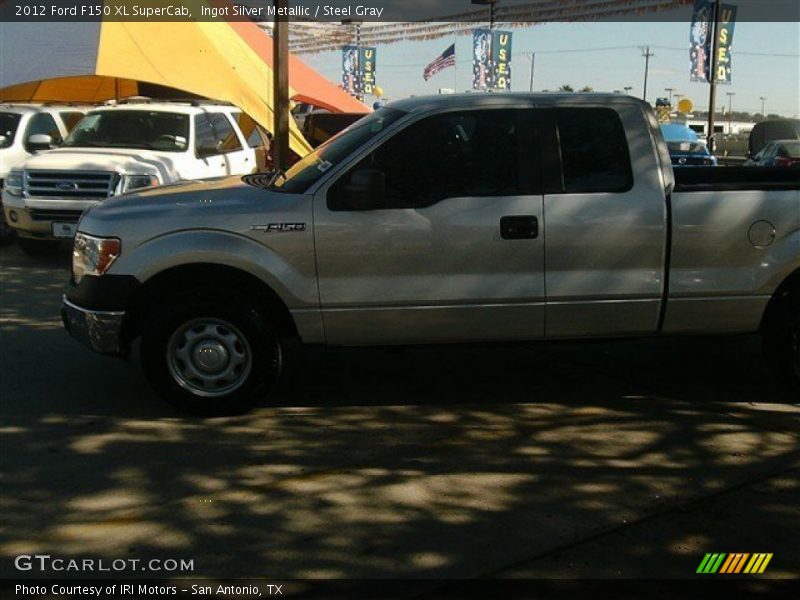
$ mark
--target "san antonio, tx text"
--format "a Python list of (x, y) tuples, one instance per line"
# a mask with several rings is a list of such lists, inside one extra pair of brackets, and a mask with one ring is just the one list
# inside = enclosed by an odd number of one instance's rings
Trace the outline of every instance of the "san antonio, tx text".
[(282, 585), (272, 584), (264, 584), (263, 586), (247, 585), (238, 586), (230, 585), (207, 586), (195, 585), (185, 588), (172, 585), (115, 584), (109, 585), (75, 585), (53, 584), (48, 586), (42, 585), (32, 585), (16, 584), (15, 589), (15, 595), (19, 596), (30, 595), (74, 596), (86, 596), (105, 597), (114, 595), (151, 596), (166, 596), (182, 594), (195, 595), (211, 595), (224, 596), (229, 595), (238, 597), (245, 596), (261, 597), (262, 595), (271, 596), (283, 595)]

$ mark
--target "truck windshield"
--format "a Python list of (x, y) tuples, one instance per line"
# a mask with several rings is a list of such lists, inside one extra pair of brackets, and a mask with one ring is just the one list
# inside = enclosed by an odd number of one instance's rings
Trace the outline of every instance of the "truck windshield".
[(279, 190), (294, 193), (303, 193), (327, 171), (345, 159), (361, 146), (368, 142), (407, 113), (389, 108), (382, 108), (377, 111), (359, 120), (324, 143), (300, 160), (287, 171), (285, 178), (275, 183), (274, 187)]
[(189, 119), (187, 114), (142, 110), (111, 110), (91, 112), (84, 117), (66, 139), (62, 146), (80, 147), (130, 148), (169, 152), (182, 152), (187, 150), (189, 135)]
[(19, 113), (0, 112), (0, 148), (6, 148), (11, 146), (14, 140), (15, 136), (21, 117)]

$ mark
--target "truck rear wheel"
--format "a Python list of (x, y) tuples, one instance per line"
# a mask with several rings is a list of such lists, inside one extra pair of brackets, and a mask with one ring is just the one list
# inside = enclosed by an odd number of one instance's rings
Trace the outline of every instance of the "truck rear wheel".
[(41, 240), (30, 238), (19, 237), (17, 241), (20, 247), (25, 254), (36, 257), (48, 256), (56, 252), (60, 246), (60, 242), (56, 240)]
[(765, 322), (762, 340), (762, 345), (765, 358), (770, 369), (777, 377), (782, 385), (796, 398), (800, 396), (800, 290), (796, 289), (789, 292), (777, 301), (770, 311)]
[(141, 358), (144, 371), (150, 383), (162, 397), (182, 410), (199, 415), (237, 414), (249, 409), (269, 392), (279, 377), (283, 362), (283, 353), (279, 337), (267, 319), (244, 298), (234, 294), (221, 294), (198, 291), (170, 297), (146, 323), (141, 346)]

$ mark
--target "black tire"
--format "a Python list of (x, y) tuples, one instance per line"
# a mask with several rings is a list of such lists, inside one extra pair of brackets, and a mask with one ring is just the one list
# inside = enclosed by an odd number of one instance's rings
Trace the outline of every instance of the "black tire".
[(16, 238), (16, 231), (11, 227), (7, 223), (4, 212), (2, 208), (2, 204), (0, 202), (0, 246), (5, 246), (11, 244)]
[(60, 246), (60, 242), (55, 240), (40, 240), (29, 238), (19, 237), (17, 241), (23, 252), (29, 256), (38, 257), (50, 256), (56, 252)]
[[(144, 329), (141, 346), (141, 362), (147, 379), (160, 396), (181, 410), (203, 416), (239, 414), (249, 409), (268, 394), (280, 377), (284, 360), (280, 338), (269, 318), (250, 303), (246, 297), (232, 293), (221, 294), (214, 291), (196, 290), (169, 297), (148, 320)], [(202, 371), (203, 358), (196, 353), (211, 352), (222, 367), (212, 372)], [(207, 382), (199, 377), (223, 377), (216, 384), (218, 388), (208, 387)], [(230, 368), (239, 352), (248, 356), (250, 360)], [(237, 342), (220, 341), (232, 336)], [(187, 342), (189, 333), (195, 337)], [(218, 359), (221, 354), (228, 360)]]
[(800, 290), (796, 289), (785, 293), (773, 302), (765, 322), (762, 337), (762, 348), (768, 366), (784, 389), (796, 400), (800, 398)]

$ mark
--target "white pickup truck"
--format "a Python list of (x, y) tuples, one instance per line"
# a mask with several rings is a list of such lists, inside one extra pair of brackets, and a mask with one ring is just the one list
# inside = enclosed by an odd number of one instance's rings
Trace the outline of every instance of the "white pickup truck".
[[(20, 164), (40, 151), (49, 150), (58, 146), (84, 115), (88, 108), (84, 106), (47, 104), (18, 104), (0, 103), (0, 192), (11, 168)], [(0, 244), (12, 241), (14, 236), (14, 230), (7, 225), (3, 214), (0, 214)]]
[(7, 174), (2, 199), (7, 222), (17, 231), (22, 249), (31, 254), (45, 253), (55, 249), (60, 238), (73, 238), (79, 217), (83, 211), (111, 197), (140, 188), (154, 187), (181, 181), (250, 173), (262, 166), (268, 141), (265, 133), (250, 118), (234, 106), (205, 102), (139, 102), (133, 101), (97, 108), (90, 111), (57, 149), (33, 156)]
[(800, 390), (800, 180), (792, 169), (698, 167), (674, 169), (651, 106), (632, 98), (602, 94), (471, 94), (402, 100), (367, 116), (313, 151), (284, 174), (238, 177), (153, 190), (113, 199), (87, 212), (77, 226), (72, 272), (61, 314), (70, 333), (97, 351), (121, 355), (141, 335), (141, 360), (150, 382), (165, 398), (189, 410), (208, 413), (241, 410), (260, 399), (282, 371), (287, 340), (298, 339), (304, 344), (369, 345), (512, 341), (703, 334), (762, 334), (768, 362), (795, 394)]

